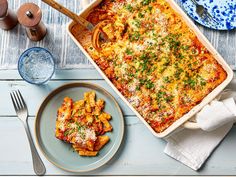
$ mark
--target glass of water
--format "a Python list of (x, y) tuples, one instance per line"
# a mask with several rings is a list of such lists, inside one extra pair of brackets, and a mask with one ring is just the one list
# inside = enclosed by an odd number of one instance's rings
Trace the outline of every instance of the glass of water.
[(39, 47), (34, 47), (26, 50), (20, 57), (18, 63), (18, 69), (19, 73), (23, 79), (29, 83), (38, 85), (43, 84), (50, 80), (54, 73), (55, 69), (55, 64), (54, 59), (51, 53), (47, 50), (43, 48)]

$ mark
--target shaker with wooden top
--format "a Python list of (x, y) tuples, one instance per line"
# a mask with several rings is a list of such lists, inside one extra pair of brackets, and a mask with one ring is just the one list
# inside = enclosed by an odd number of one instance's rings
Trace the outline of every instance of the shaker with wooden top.
[(41, 21), (42, 17), (42, 12), (41, 10), (36, 4), (32, 3), (24, 3), (18, 10), (17, 15), (19, 23), (23, 25), (26, 29), (27, 36), (28, 36), (30, 40), (35, 41), (39, 41), (45, 37), (47, 30), (43, 22)]
[(8, 7), (8, 1), (6, 0), (0, 0), (0, 28), (1, 28), (5, 30), (9, 30), (15, 27), (18, 23), (17, 17), (15, 13), (10, 9)]

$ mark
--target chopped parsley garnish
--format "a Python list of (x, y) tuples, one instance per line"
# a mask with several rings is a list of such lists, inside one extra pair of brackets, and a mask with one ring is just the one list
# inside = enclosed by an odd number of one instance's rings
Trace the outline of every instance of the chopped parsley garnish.
[(167, 96), (163, 99), (167, 102), (173, 101), (174, 96), (172, 95), (168, 95), (170, 96)]
[(70, 130), (67, 130), (64, 132), (64, 136), (66, 136), (70, 134)]
[(133, 51), (131, 49), (127, 48), (125, 52), (127, 55), (132, 55), (133, 53)]
[(133, 11), (133, 7), (129, 4), (127, 6), (126, 4), (126, 9), (131, 12)]
[(174, 75), (176, 79), (180, 79), (180, 75), (183, 71), (183, 69), (181, 68), (177, 68), (176, 73), (175, 71)]
[(141, 70), (142, 72), (148, 69), (148, 58), (144, 58), (143, 63), (141, 63), (142, 69)]
[(143, 0), (142, 3), (142, 5), (149, 5), (151, 2), (151, 0)]
[(170, 59), (166, 57), (163, 58), (164, 62), (163, 65), (166, 66), (168, 66), (170, 63)]
[(184, 45), (180, 47), (184, 50), (187, 50), (191, 47)]
[(128, 73), (129, 78), (130, 77), (134, 77), (135, 75), (132, 73)]
[(141, 21), (137, 19), (134, 21), (134, 25), (139, 28), (141, 25)]
[(140, 84), (143, 84), (141, 85), (145, 84), (146, 80), (144, 79), (140, 79)]
[(150, 54), (150, 58), (154, 59), (158, 56), (154, 53), (150, 53), (149, 56)]
[(157, 99), (159, 99), (163, 98), (166, 94), (166, 92), (160, 91), (157, 93)]
[(153, 7), (152, 6), (148, 6), (148, 11), (151, 13)]
[(176, 50), (177, 50), (177, 49), (180, 45), (181, 44), (180, 41), (175, 40), (171, 40), (170, 43), (170, 48)]
[(200, 85), (203, 86), (207, 85), (206, 84), (206, 81), (200, 81)]
[(142, 71), (144, 71), (148, 68), (147, 63), (143, 63), (142, 66)]
[(138, 31), (135, 31), (134, 33), (129, 36), (130, 41), (133, 42), (131, 41), (135, 41), (139, 40), (141, 35), (140, 34)]
[(206, 85), (206, 81), (199, 75), (197, 75), (197, 78), (199, 82), (200, 86), (205, 86)]
[(179, 40), (179, 36), (182, 34), (171, 34), (167, 35), (163, 40), (163, 44), (165, 41), (168, 42), (169, 46), (171, 50), (174, 50), (174, 54), (175, 52), (176, 54), (179, 49), (181, 45), (181, 42)]
[(85, 132), (81, 132), (80, 134), (82, 139), (85, 139), (85, 135), (86, 137)]
[(160, 68), (158, 72), (161, 74), (162, 73), (166, 70), (167, 66), (164, 66)]
[(177, 56), (176, 57), (180, 59), (184, 59), (184, 55), (180, 53), (179, 53), (175, 55)]
[(152, 81), (148, 80), (146, 82), (146, 88), (149, 89), (150, 89), (154, 87), (154, 83), (153, 85)]
[[(154, 84), (151, 80), (147, 79), (140, 79), (140, 84), (145, 86), (147, 89), (151, 89), (154, 88)], [(136, 90), (140, 90), (140, 86), (138, 86), (137, 85)]]
[(147, 56), (144, 52), (140, 57), (141, 60), (143, 60), (147, 59)]
[(145, 15), (140, 12), (138, 14), (139, 19), (140, 18), (143, 18), (144, 16)]
[(82, 128), (85, 128), (81, 126), (83, 125), (80, 125), (77, 121), (76, 123), (77, 127), (77, 131), (80, 132)]
[(77, 129), (79, 133), (81, 130), (81, 126), (77, 126)]
[(193, 55), (198, 55), (199, 51), (195, 48), (192, 48), (191, 51)]
[(171, 81), (170, 77), (168, 76), (164, 77), (163, 76), (163, 81), (166, 83), (170, 83)]
[(159, 91), (156, 96), (157, 102), (160, 104), (162, 101), (169, 102), (173, 101), (174, 97), (173, 95), (167, 94), (167, 93), (163, 91)]
[(136, 86), (136, 90), (140, 90), (140, 86)]
[(188, 78), (188, 79), (184, 81), (185, 85), (187, 85), (191, 88), (193, 89), (193, 87), (194, 89), (197, 83), (194, 79), (190, 78)]

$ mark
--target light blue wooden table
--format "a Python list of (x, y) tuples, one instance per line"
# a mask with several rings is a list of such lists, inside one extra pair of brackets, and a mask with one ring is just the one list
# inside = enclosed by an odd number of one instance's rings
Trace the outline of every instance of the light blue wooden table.
[[(69, 20), (42, 4), (37, 0), (33, 0), (43, 8), (44, 14), (44, 20), (48, 27), (49, 32), (46, 38), (42, 41), (38, 43), (29, 42), (24, 34), (24, 30), (19, 26), (10, 32), (4, 32), (0, 30), (0, 128), (0, 175), (34, 175), (30, 151), (27, 139), (22, 124), (17, 118), (10, 99), (9, 92), (18, 88), (22, 93), (28, 106), (30, 116), (29, 121), (31, 131), (34, 138), (34, 125), (35, 115), (39, 106), (48, 93), (62, 84), (74, 82), (89, 82), (98, 84), (110, 92), (118, 101), (123, 111), (125, 120), (125, 136), (121, 147), (115, 157), (104, 166), (92, 172), (80, 174), (79, 175), (102, 175), (106, 176), (111, 175), (236, 175), (236, 155), (235, 151), (236, 147), (236, 127), (235, 125), (225, 139), (215, 151), (204, 166), (199, 172), (194, 171), (164, 154), (163, 150), (166, 144), (164, 140), (155, 138), (126, 105), (121, 100), (101, 77), (98, 73), (89, 63), (79, 50), (73, 43), (65, 32), (65, 23)], [(57, 70), (55, 75), (51, 81), (46, 85), (40, 87), (28, 84), (21, 79), (16, 69), (17, 60), (20, 53), (27, 48), (32, 46), (41, 46), (49, 48), (54, 54), (57, 60)], [(200, 28), (232, 67), (236, 58), (236, 32), (216, 32), (200, 27)], [(46, 175), (78, 175), (74, 173), (69, 173), (59, 169), (46, 160), (39, 150), (39, 152), (47, 169)], [(81, 8), (79, 0), (67, 1), (60, 0), (58, 1), (70, 7), (79, 6)], [(14, 10), (23, 2), (28, 0), (9, 0), (11, 6)], [(230, 86), (235, 88), (236, 82), (234, 81)], [(75, 12), (78, 9), (74, 8)]]

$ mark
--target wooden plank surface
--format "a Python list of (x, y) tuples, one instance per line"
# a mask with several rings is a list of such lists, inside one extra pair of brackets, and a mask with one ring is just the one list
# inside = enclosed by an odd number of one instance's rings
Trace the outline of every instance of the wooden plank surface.
[(28, 109), (29, 115), (35, 115), (36, 112), (43, 100), (51, 91), (60, 86), (67, 83), (78, 82), (88, 82), (96, 84), (103, 87), (104, 88), (113, 95), (121, 107), (124, 115), (134, 115), (134, 114), (125, 104), (112, 89), (104, 80), (86, 80), (68, 81), (64, 80), (66, 81), (51, 81), (46, 85), (40, 87), (26, 83), (23, 81), (6, 81), (0, 82), (0, 87), (3, 91), (0, 94), (1, 101), (0, 102), (0, 114), (2, 116), (11, 116), (15, 115), (14, 109), (11, 105), (11, 99), (9, 93), (12, 89), (13, 90), (19, 89), (26, 100), (27, 106), (28, 104)]
[[(89, 69), (83, 69), (79, 68), (81, 69), (62, 69), (64, 70), (58, 69), (56, 70), (54, 76), (53, 74), (52, 80), (60, 80), (64, 79), (69, 80), (79, 80), (77, 79), (86, 80), (101, 80), (103, 79), (101, 75), (94, 69), (93, 68)], [(0, 70), (0, 80), (22, 80), (22, 79), (17, 70), (13, 69), (6, 69), (4, 70)]]
[[(122, 145), (114, 158), (103, 167), (88, 173), (81, 173), (79, 174), (66, 172), (56, 167), (46, 160), (39, 151), (47, 169), (47, 175), (127, 175), (236, 175), (236, 164), (235, 151), (236, 143), (235, 139), (236, 133), (236, 127), (235, 125), (226, 138), (209, 159), (204, 167), (200, 171), (196, 172), (166, 155), (162, 152), (165, 146), (164, 140), (155, 138), (140, 121), (135, 116), (129, 116), (125, 118), (126, 125), (125, 128), (125, 136)], [(0, 117), (0, 135), (1, 141), (0, 152), (0, 175), (34, 175), (30, 152), (25, 132), (21, 123), (16, 117)], [(34, 117), (29, 117), (29, 123), (31, 128), (31, 132), (34, 132)]]

